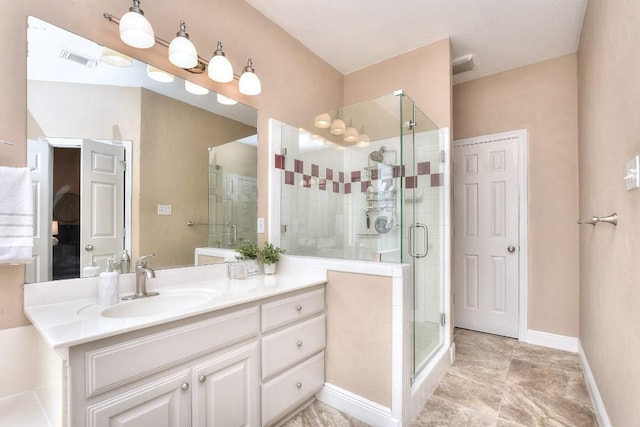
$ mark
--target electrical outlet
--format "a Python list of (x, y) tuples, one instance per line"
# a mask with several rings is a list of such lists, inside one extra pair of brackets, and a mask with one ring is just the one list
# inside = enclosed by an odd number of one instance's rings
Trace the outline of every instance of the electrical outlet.
[(158, 215), (172, 215), (172, 205), (166, 205), (158, 204), (157, 207), (157, 211)]
[(265, 219), (263, 218), (257, 218), (257, 233), (260, 234), (264, 234), (265, 232)]
[(636, 156), (626, 163), (626, 173), (625, 178), (624, 176), (627, 192), (632, 190), (640, 187), (640, 156)]

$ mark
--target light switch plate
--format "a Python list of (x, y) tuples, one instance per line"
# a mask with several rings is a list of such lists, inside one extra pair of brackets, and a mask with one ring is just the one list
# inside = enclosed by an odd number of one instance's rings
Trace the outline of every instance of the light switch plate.
[(257, 233), (260, 234), (264, 234), (265, 232), (265, 222), (264, 218), (257, 218)]
[(632, 190), (640, 187), (640, 156), (636, 156), (627, 162), (625, 180), (627, 192)]
[(172, 215), (172, 205), (165, 205), (159, 204), (158, 203), (157, 208), (158, 215)]

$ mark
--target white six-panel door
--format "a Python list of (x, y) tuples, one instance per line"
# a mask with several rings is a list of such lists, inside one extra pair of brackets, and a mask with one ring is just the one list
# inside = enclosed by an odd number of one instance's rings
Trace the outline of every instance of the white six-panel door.
[(518, 267), (519, 235), (519, 194), (518, 147), (517, 138), (489, 139), (482, 142), (475, 140), (471, 143), (456, 141), (454, 164), (454, 279), (455, 301), (455, 326), (463, 328), (517, 338), (519, 329), (519, 276)]
[(47, 142), (36, 140), (28, 140), (27, 164), (31, 169), (34, 203), (34, 233), (33, 262), (26, 265), (26, 283), (48, 281), (52, 279), (52, 239), (51, 222), (52, 196), (51, 192), (52, 180), (52, 163), (51, 148)]
[(81, 246), (80, 250), (81, 258), (81, 268), (88, 264), (89, 254), (93, 253), (96, 262), (103, 268), (106, 264), (106, 258), (114, 256), (117, 260), (123, 249), (124, 217), (124, 147), (106, 144), (95, 141), (84, 139), (82, 144), (81, 179)]

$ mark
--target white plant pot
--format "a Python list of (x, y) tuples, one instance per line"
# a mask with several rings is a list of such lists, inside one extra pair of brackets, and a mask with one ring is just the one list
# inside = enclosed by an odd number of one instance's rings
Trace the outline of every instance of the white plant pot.
[(263, 264), (263, 268), (265, 276), (266, 275), (272, 275), (276, 273), (276, 263), (272, 263), (274, 264)]

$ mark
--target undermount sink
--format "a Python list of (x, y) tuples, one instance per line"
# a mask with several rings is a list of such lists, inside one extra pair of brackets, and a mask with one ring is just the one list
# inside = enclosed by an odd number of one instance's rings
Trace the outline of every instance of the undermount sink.
[[(220, 296), (220, 292), (215, 290), (211, 290), (189, 289), (191, 290), (172, 290), (160, 291), (159, 295), (127, 301), (121, 301), (119, 304), (108, 307), (100, 312), (100, 316), (110, 318), (127, 318), (153, 316), (165, 313), (181, 311), (203, 305)], [(89, 311), (94, 311), (96, 306), (92, 305), (81, 309), (78, 314), (89, 314)]]

